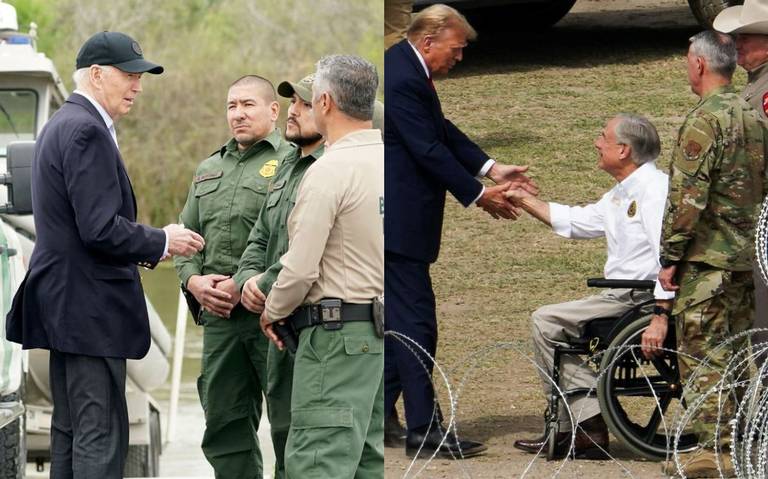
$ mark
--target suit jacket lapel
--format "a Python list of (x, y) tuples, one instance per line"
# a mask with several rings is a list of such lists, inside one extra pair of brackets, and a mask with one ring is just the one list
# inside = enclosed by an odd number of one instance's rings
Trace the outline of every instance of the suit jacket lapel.
[(447, 133), (445, 129), (445, 119), (442, 110), (440, 101), (436, 91), (429, 86), (427, 76), (421, 63), (407, 40), (403, 40), (394, 47), (400, 48), (400, 50), (409, 63), (413, 70), (412, 73), (422, 80), (426, 89), (430, 92), (434, 105), (432, 105), (433, 111), (436, 115), (435, 120), (444, 137), (447, 137)]

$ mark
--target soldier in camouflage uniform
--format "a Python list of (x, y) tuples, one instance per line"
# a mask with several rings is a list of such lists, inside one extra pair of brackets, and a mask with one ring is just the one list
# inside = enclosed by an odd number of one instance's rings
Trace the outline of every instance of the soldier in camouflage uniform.
[[(748, 81), (741, 95), (760, 115), (764, 120), (768, 120), (768, 10), (757, 0), (746, 0), (744, 4), (726, 8), (714, 19), (713, 28), (721, 32), (735, 35), (737, 51), (737, 64), (748, 72)], [(768, 328), (768, 286), (763, 282), (757, 261), (754, 261), (753, 272), (755, 287), (755, 319), (754, 328)], [(753, 344), (768, 343), (768, 332), (757, 332), (752, 335)], [(758, 365), (765, 360), (764, 356), (758, 359)]]
[(179, 222), (206, 238), (206, 247), (204, 251), (189, 258), (175, 259), (174, 264), (183, 285), (192, 293), (203, 308), (201, 319), (204, 329), (201, 375), (198, 380), (198, 391), (205, 414), (206, 428), (202, 442), (203, 452), (213, 467), (217, 479), (262, 478), (262, 457), (256, 433), (261, 415), (262, 393), (267, 390), (267, 363), (268, 341), (260, 330), (258, 317), (239, 305), (240, 293), (232, 277), (237, 270), (239, 261), (266, 197), (268, 184), (275, 174), (278, 164), (293, 148), (274, 126), (280, 110), (274, 88), (268, 80), (251, 74), (238, 80), (229, 89), (227, 100), (227, 118), (233, 138), (199, 165)]
[[(736, 351), (748, 346), (746, 339), (732, 342), (728, 347), (716, 349), (725, 339), (752, 327), (754, 305), (752, 271), (754, 229), (764, 190), (764, 146), (765, 125), (758, 115), (729, 85), (735, 67), (736, 51), (732, 38), (707, 30), (692, 37), (687, 59), (689, 83), (701, 101), (688, 115), (679, 132), (670, 167), (670, 191), (662, 230), (660, 283), (665, 289), (678, 291), (671, 313), (675, 316), (680, 369), (687, 404), (692, 405), (720, 381), (723, 370)], [(716, 455), (713, 448), (726, 442), (730, 431), (727, 421), (733, 412), (733, 403), (728, 401), (717, 438), (715, 432), (719, 407), (718, 394), (710, 392), (692, 423), (703, 448), (695, 454), (680, 459), (687, 477), (719, 477), (718, 462), (726, 476), (734, 473), (729, 454)], [(670, 302), (660, 301), (650, 327), (651, 346), (660, 346), (652, 340), (664, 340)], [(696, 383), (687, 380), (697, 368)], [(698, 367), (705, 358), (709, 363), (703, 367)], [(665, 472), (673, 472), (674, 463)]]

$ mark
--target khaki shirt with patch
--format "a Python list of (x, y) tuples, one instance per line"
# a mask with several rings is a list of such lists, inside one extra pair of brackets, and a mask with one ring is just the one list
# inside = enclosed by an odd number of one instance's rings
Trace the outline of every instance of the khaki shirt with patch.
[(766, 115), (766, 109), (768, 106), (768, 80), (768, 62), (748, 73), (748, 82), (742, 93), (742, 97), (760, 114), (763, 119), (768, 119), (768, 115)]
[(337, 298), (350, 303), (364, 304), (383, 294), (384, 280), (384, 243), (383, 220), (384, 182), (384, 149), (380, 131), (371, 129), (352, 132), (337, 141), (326, 150), (324, 155), (308, 168), (300, 185), (295, 206), (288, 220), (289, 248), (280, 261), (283, 267), (267, 299), (266, 308), (270, 321), (276, 321), (290, 315), (298, 306), (317, 302), (324, 298)]

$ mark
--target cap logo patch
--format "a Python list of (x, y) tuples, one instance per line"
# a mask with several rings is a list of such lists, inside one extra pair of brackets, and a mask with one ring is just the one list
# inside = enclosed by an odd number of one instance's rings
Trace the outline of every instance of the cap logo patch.
[(768, 115), (768, 92), (765, 92), (762, 98), (762, 104), (763, 110), (766, 115)]
[(315, 77), (315, 75), (313, 74), (311, 74), (300, 80), (300, 84), (308, 85), (312, 85), (314, 81)]
[(138, 43), (139, 42), (134, 41), (131, 45), (132, 50), (138, 55), (143, 55), (142, 49), (141, 48)]

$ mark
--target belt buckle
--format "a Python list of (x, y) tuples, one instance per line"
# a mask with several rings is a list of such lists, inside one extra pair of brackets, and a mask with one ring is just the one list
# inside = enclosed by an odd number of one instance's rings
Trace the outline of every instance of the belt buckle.
[(320, 316), (322, 327), (326, 330), (338, 330), (343, 327), (343, 323), (341, 314), (342, 302), (340, 299), (324, 299), (319, 302)]

